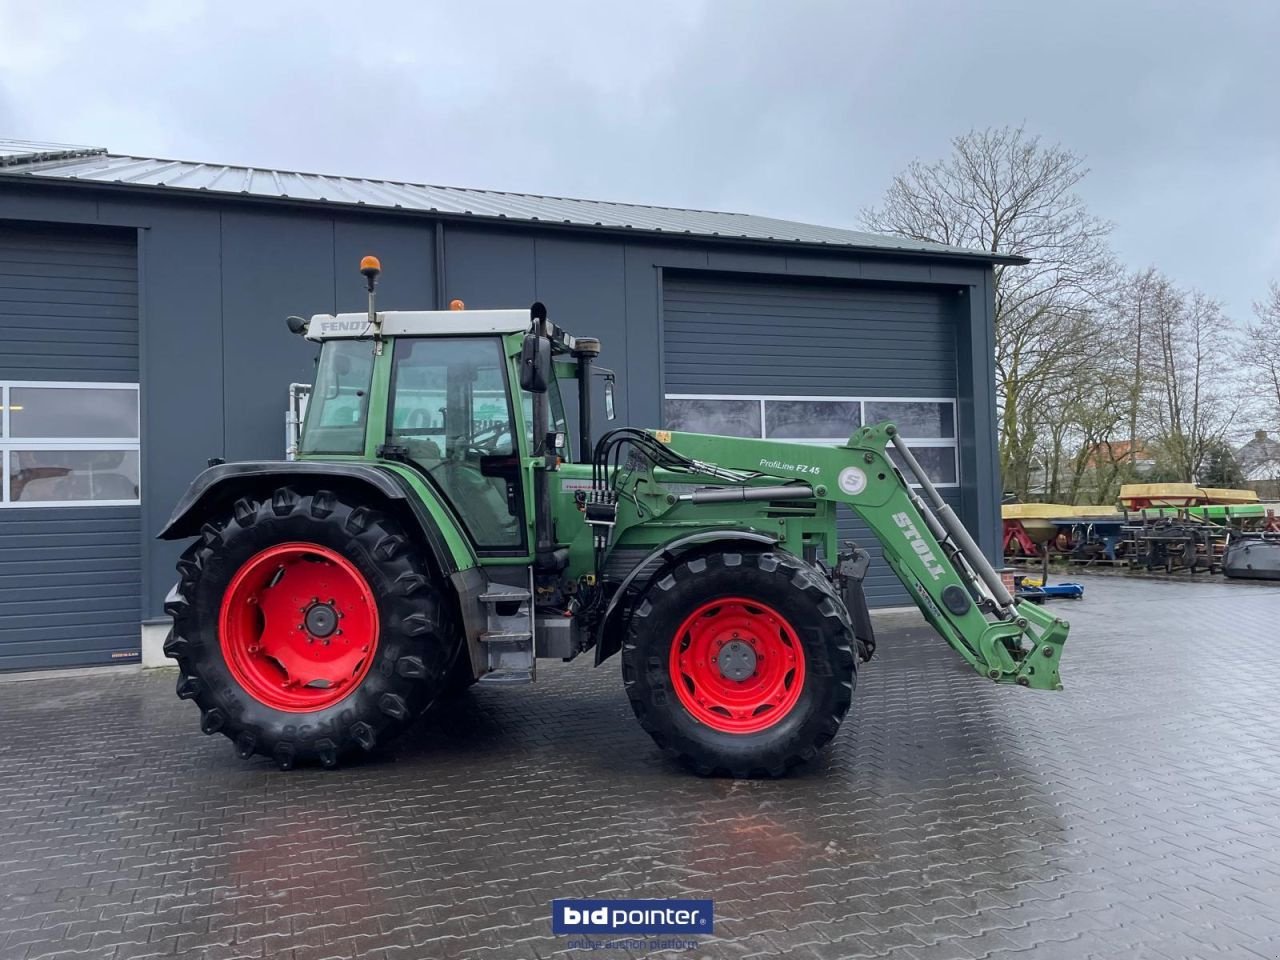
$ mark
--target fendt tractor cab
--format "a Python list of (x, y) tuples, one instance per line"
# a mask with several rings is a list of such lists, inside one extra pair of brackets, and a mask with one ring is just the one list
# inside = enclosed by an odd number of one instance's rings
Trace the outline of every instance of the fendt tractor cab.
[[(270, 755), (282, 768), (315, 760), (327, 766), (392, 739), (428, 707), (473, 682), (500, 684), (534, 681), (537, 658), (620, 657), (624, 686), (638, 719), (662, 749), (705, 774), (779, 775), (830, 742), (850, 705), (858, 666), (876, 647), (861, 583), (870, 558), (854, 545), (836, 546), (836, 504), (849, 504), (882, 543), (884, 556), (935, 629), (979, 674), (996, 682), (1056, 690), (1067, 625), (1034, 604), (1015, 601), (891, 424), (860, 427), (839, 447), (621, 427), (594, 436), (592, 395), (602, 388), (611, 420), (613, 374), (593, 368), (600, 342), (572, 336), (552, 323), (546, 309), (377, 312), (373, 294), (381, 266), (369, 256), (361, 263), (370, 296), (368, 313), (288, 319), (291, 331), (321, 344), (316, 378), (294, 461), (215, 463), (193, 482), (160, 537), (193, 539), (177, 566), (179, 578), (165, 605), (174, 625), (164, 651), (179, 662), (178, 695), (199, 705), (203, 731), (228, 735), (241, 756)], [(565, 421), (563, 395), (577, 396), (577, 437)], [(919, 496), (887, 455), (889, 444), (915, 479)]]

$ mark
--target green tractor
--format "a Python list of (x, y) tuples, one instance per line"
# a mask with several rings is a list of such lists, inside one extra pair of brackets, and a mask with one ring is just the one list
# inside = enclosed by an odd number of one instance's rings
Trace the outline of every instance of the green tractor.
[[(213, 463), (188, 489), (160, 537), (193, 540), (178, 562), (178, 579), (165, 604), (174, 626), (164, 649), (179, 665), (178, 694), (200, 706), (202, 730), (232, 738), (239, 756), (267, 755), (282, 768), (317, 761), (327, 767), (392, 740), (433, 704), (476, 682), (496, 685), (534, 681), (538, 657), (570, 660), (591, 651), (597, 665), (619, 653), (625, 690), (641, 724), (662, 749), (704, 775), (776, 776), (814, 755), (834, 736), (850, 705), (859, 662), (870, 660), (876, 645), (862, 587), (869, 554), (836, 538), (836, 505), (848, 504), (880, 540), (886, 560), (941, 637), (986, 679), (1041, 689), (1060, 689), (1058, 665), (1068, 626), (1036, 605), (1015, 601), (890, 423), (861, 427), (840, 447), (626, 428), (593, 433), (593, 394), (601, 384), (611, 420), (613, 375), (594, 366), (601, 344), (555, 327), (541, 303), (528, 310), (377, 312), (373, 292), (381, 266), (370, 256), (361, 263), (369, 294), (368, 313), (289, 318), (290, 330), (322, 345), (296, 461)], [(575, 458), (560, 391), (576, 385), (579, 416)], [(916, 480), (918, 495), (887, 454), (890, 445)]]

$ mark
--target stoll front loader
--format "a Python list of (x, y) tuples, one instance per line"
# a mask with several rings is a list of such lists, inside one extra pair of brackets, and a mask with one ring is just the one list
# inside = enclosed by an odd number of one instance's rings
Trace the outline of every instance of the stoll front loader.
[[(875, 644), (861, 584), (869, 559), (864, 550), (836, 545), (836, 504), (848, 503), (880, 540), (886, 560), (940, 636), (982, 676), (996, 682), (1060, 690), (1058, 665), (1068, 626), (1038, 606), (1016, 601), (932, 485), (891, 423), (860, 427), (843, 446), (820, 446), (629, 428), (592, 435), (593, 383), (599, 382), (612, 419), (612, 374), (592, 367), (601, 345), (554, 327), (541, 303), (528, 310), (376, 312), (373, 293), (380, 266), (371, 256), (361, 264), (369, 290), (369, 313), (290, 318), (290, 330), (322, 344), (296, 461), (216, 463), (195, 479), (160, 537), (193, 540), (178, 564), (179, 578), (165, 605), (174, 625), (164, 651), (179, 663), (178, 695), (199, 705), (203, 732), (231, 737), (240, 756), (268, 755), (283, 768), (315, 760), (326, 766), (391, 740), (433, 703), (476, 681), (494, 685), (533, 681), (537, 657), (569, 660), (592, 651), (597, 664), (620, 653), (624, 686), (639, 721), (663, 750), (704, 774), (778, 776), (831, 741), (850, 705), (859, 661), (871, 659)], [(561, 387), (576, 380), (579, 411), (576, 463), (561, 403)], [(886, 453), (889, 444), (916, 480), (918, 496)]]

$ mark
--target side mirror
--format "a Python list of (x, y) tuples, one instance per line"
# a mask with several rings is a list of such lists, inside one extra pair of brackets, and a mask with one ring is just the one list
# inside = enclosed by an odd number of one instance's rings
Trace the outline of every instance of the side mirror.
[(548, 391), (552, 373), (551, 343), (548, 339), (537, 334), (529, 334), (524, 337), (520, 360), (520, 387), (527, 392), (538, 394)]
[(305, 335), (309, 325), (309, 321), (303, 317), (295, 316), (289, 316), (286, 321), (289, 332), (295, 335)]
[(604, 390), (604, 399), (606, 416), (609, 421), (616, 420), (616, 415), (614, 399), (614, 379), (611, 377), (606, 380)]

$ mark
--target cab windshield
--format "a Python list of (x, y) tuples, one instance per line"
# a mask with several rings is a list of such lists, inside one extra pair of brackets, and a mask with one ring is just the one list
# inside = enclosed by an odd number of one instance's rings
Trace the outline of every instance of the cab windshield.
[(324, 346), (320, 355), (315, 385), (308, 402), (305, 424), (299, 447), (300, 454), (360, 454), (364, 451), (369, 395), (374, 360), (372, 343), (367, 340), (330, 340)]

